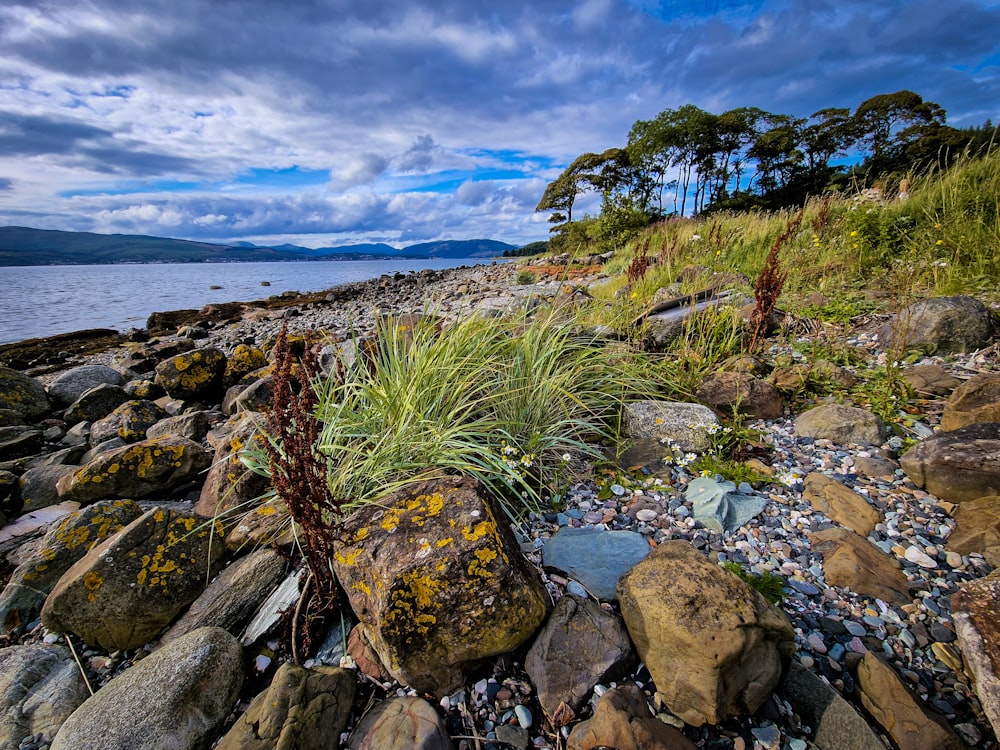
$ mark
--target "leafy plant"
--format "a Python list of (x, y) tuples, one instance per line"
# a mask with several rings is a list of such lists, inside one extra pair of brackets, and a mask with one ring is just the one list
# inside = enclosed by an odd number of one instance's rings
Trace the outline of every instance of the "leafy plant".
[(722, 563), (722, 567), (736, 575), (751, 587), (763, 595), (771, 604), (778, 605), (783, 601), (785, 583), (783, 578), (779, 575), (767, 572), (758, 575), (747, 571), (739, 564), (731, 561)]

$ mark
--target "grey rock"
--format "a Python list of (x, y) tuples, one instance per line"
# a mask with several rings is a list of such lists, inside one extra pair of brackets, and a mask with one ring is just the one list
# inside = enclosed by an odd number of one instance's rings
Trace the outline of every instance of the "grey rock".
[(204, 438), (209, 428), (207, 413), (203, 411), (195, 411), (161, 419), (147, 429), (145, 434), (149, 439), (168, 435), (175, 435), (195, 441), (199, 441)]
[(627, 404), (625, 411), (626, 432), (631, 439), (649, 438), (670, 440), (678, 444), (679, 448), (684, 451), (704, 452), (710, 447), (709, 429), (719, 425), (719, 420), (712, 410), (701, 404), (692, 403), (657, 401), (641, 401)]
[(140, 747), (146, 750), (200, 750), (208, 745), (234, 706), (243, 680), (242, 651), (236, 640), (224, 630), (217, 628), (201, 628), (182, 637), (144, 659), (112, 680), (86, 701), (66, 720), (52, 744), (52, 750), (120, 750)]
[(987, 345), (993, 333), (990, 311), (983, 303), (972, 297), (962, 295), (921, 300), (905, 308), (879, 330), (878, 340), (883, 349), (917, 349), (939, 353), (949, 353), (974, 351)]
[(23, 505), (22, 512), (31, 512), (60, 502), (56, 487), (59, 480), (64, 476), (75, 471), (78, 467), (70, 465), (53, 465), (49, 466), (40, 466), (28, 469), (18, 480), (19, 492), (19, 497)]
[(35, 379), (11, 368), (0, 366), (0, 409), (12, 411), (19, 415), (23, 420), (31, 420), (39, 417), (51, 410), (51, 404), (43, 386)]
[(81, 394), (67, 409), (64, 415), (64, 420), (71, 425), (82, 421), (93, 422), (105, 417), (130, 398), (125, 389), (120, 386), (106, 383), (94, 387)]
[(163, 410), (151, 400), (129, 400), (116, 407), (109, 415), (91, 424), (90, 444), (96, 446), (110, 439), (120, 438), (127, 443), (133, 443), (145, 439), (147, 430), (165, 415)]
[(859, 444), (880, 445), (885, 439), (885, 425), (875, 414), (863, 409), (835, 404), (829, 404), (810, 409), (796, 418), (794, 427), (796, 436), (829, 440), (840, 445)]
[(735, 483), (727, 480), (720, 481), (710, 477), (698, 477), (689, 483), (685, 493), (686, 499), (692, 502), (692, 516), (707, 528), (714, 531), (732, 532), (763, 511), (767, 501), (765, 497), (738, 493)]
[(573, 578), (583, 585), (590, 594), (602, 600), (614, 600), (619, 579), (650, 553), (650, 545), (642, 535), (629, 531), (605, 531), (583, 528), (562, 528), (550, 538), (542, 549), (544, 567), (555, 569)]
[(70, 405), (90, 389), (103, 384), (121, 385), (125, 382), (122, 374), (113, 368), (103, 365), (82, 365), (73, 368), (61, 374), (51, 381), (48, 386), (48, 395), (58, 404), (64, 406)]
[(0, 462), (29, 456), (40, 451), (44, 443), (41, 430), (26, 426), (20, 425), (16, 426), (0, 427)]

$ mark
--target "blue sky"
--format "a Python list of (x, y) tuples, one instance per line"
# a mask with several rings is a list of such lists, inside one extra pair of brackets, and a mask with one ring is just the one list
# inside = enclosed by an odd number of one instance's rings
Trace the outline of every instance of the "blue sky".
[(52, 0), (37, 2), (6, 1), (0, 9), (0, 224), (83, 231), (137, 233), (215, 241), (291, 242), (309, 247), (380, 241), (400, 246), (435, 239), (493, 238), (517, 244), (547, 237), (546, 215), (533, 213), (545, 185), (580, 153), (624, 145), (631, 123), (689, 102), (716, 113), (742, 105), (804, 117), (823, 107), (853, 107), (872, 95), (908, 88), (946, 108), (949, 123), (960, 127), (1000, 119), (1000, 0), (766, 0), (686, 2), (679, 0), (436, 0), (231, 0)]

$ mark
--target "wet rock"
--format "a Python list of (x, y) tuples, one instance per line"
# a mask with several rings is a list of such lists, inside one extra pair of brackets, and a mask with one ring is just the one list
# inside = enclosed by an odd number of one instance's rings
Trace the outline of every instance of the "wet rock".
[(974, 681), (975, 689), (986, 715), (995, 731), (1000, 730), (1000, 654), (996, 648), (1000, 640), (1000, 573), (995, 571), (984, 578), (964, 583), (951, 600), (955, 628), (967, 670)]
[(993, 333), (990, 310), (976, 298), (964, 296), (932, 298), (918, 301), (903, 310), (878, 331), (878, 341), (882, 348), (888, 350), (918, 349), (942, 354), (974, 351), (987, 345)]
[(531, 637), (546, 615), (546, 597), (541, 582), (525, 562), (506, 523), (498, 523), (496, 513), (477, 481), (465, 478), (449, 477), (415, 484), (358, 511), (342, 523), (342, 538), (335, 543), (334, 568), (368, 641), (391, 674), (402, 683), (437, 696), (446, 695), (465, 682), (467, 670), (485, 658), (509, 652)]
[(39, 613), (47, 595), (66, 571), (90, 550), (142, 514), (138, 505), (130, 500), (102, 501), (83, 509), (72, 512), (62, 518), (44, 535), (34, 552), (18, 565), (0, 596), (0, 621), (9, 629), (27, 623)]
[(531, 647), (525, 660), (525, 669), (537, 691), (540, 704), (551, 720), (563, 702), (575, 711), (579, 710), (595, 684), (623, 679), (635, 665), (636, 657), (623, 622), (619, 617), (605, 610), (595, 602), (565, 595), (560, 600)]
[(224, 629), (201, 627), (142, 660), (112, 680), (81, 705), (66, 721), (55, 737), (51, 750), (119, 750), (132, 747), (159, 748), (166, 750), (197, 750), (208, 746), (236, 702), (243, 679), (241, 647)]
[(120, 438), (127, 443), (139, 442), (147, 437), (147, 430), (166, 415), (164, 411), (154, 402), (142, 400), (129, 400), (117, 407), (107, 416), (91, 425), (90, 441), (92, 446), (96, 446), (108, 440)]
[(172, 620), (202, 592), (207, 575), (219, 565), (225, 547), (219, 543), (220, 531), (197, 517), (157, 508), (149, 511), (88, 552), (61, 577), (46, 600), (41, 612), (42, 622), (50, 631), (74, 633), (90, 644), (110, 650), (138, 648), (161, 633)]
[(1000, 423), (980, 423), (959, 428), (950, 432), (936, 434), (916, 444), (900, 458), (900, 463), (909, 478), (918, 486), (946, 501), (958, 503), (1000, 493)]
[(881, 520), (880, 513), (859, 494), (832, 478), (817, 472), (812, 472), (806, 476), (802, 494), (803, 499), (808, 500), (814, 509), (819, 511), (835, 522), (850, 529), (863, 537), (867, 537)]
[(794, 427), (796, 436), (828, 440), (840, 445), (858, 444), (879, 445), (885, 440), (885, 426), (881, 419), (872, 413), (863, 409), (835, 404), (829, 404), (810, 409), (796, 418)]
[(85, 701), (89, 694), (78, 667), (69, 650), (60, 645), (39, 643), (0, 649), (0, 747), (13, 749), (18, 748), (23, 738), (30, 736), (39, 736), (50, 741), (68, 717)]
[(695, 395), (700, 402), (725, 413), (737, 413), (758, 419), (777, 419), (783, 414), (784, 404), (780, 391), (772, 384), (744, 373), (732, 372), (720, 372), (708, 377), (697, 390)]
[(210, 465), (210, 453), (200, 445), (184, 438), (170, 436), (146, 440), (97, 455), (85, 465), (59, 480), (57, 487), (61, 501), (70, 500), (86, 504), (99, 499), (116, 497), (139, 498), (165, 492), (195, 477)]
[(575, 726), (567, 739), (567, 750), (595, 750), (599, 748), (614, 748), (618, 750), (694, 750), (696, 746), (675, 728), (650, 715), (650, 711), (642, 691), (633, 684), (627, 684), (612, 689), (603, 695), (598, 702), (592, 718)]
[(82, 365), (73, 368), (61, 374), (51, 381), (48, 386), (48, 395), (56, 404), (66, 407), (70, 405), (78, 399), (87, 391), (98, 386), (105, 384), (119, 386), (125, 382), (124, 376), (116, 370), (105, 365)]
[(755, 712), (770, 695), (781, 677), (784, 664), (794, 651), (793, 629), (786, 616), (738, 577), (709, 561), (687, 541), (668, 541), (661, 544), (622, 578), (617, 588), (621, 610), (633, 642), (669, 710), (690, 725), (714, 724), (736, 715)]
[(83, 392), (67, 409), (64, 415), (64, 420), (69, 424), (75, 424), (82, 421), (95, 422), (107, 416), (122, 404), (130, 400), (128, 393), (121, 386), (110, 384), (102, 384)]
[(630, 531), (606, 531), (589, 528), (562, 528), (546, 542), (542, 550), (544, 566), (561, 572), (579, 582), (591, 595), (604, 600), (616, 599), (618, 579), (650, 553), (649, 542), (640, 534)]
[(941, 429), (948, 431), (976, 423), (1000, 422), (1000, 375), (992, 373), (984, 373), (972, 377), (956, 388), (947, 402), (941, 417)]
[(943, 718), (926, 709), (904, 685), (893, 669), (872, 652), (867, 652), (862, 659), (857, 669), (857, 684), (860, 700), (866, 709), (898, 746), (910, 750), (965, 750), (965, 746)]
[(62, 477), (75, 471), (79, 467), (63, 465), (54, 465), (48, 466), (42, 465), (27, 470), (18, 480), (18, 495), (22, 505), (22, 512), (31, 512), (60, 502), (57, 490), (57, 483)]
[(432, 705), (422, 698), (414, 697), (395, 697), (378, 704), (364, 716), (351, 735), (348, 745), (349, 750), (453, 750), (454, 746), (443, 723)]
[(184, 614), (161, 638), (161, 643), (165, 644), (199, 627), (211, 626), (222, 627), (234, 635), (240, 633), (263, 602), (285, 577), (285, 560), (269, 548), (262, 548), (238, 560), (222, 571), (219, 575), (192, 604)]
[(340, 734), (346, 727), (356, 688), (356, 679), (353, 672), (333, 667), (321, 667), (306, 669), (287, 662), (280, 666), (269, 687), (255, 697), (246, 711), (216, 747), (216, 750), (322, 750), (339, 746)]
[(712, 410), (701, 404), (659, 401), (641, 401), (627, 404), (625, 411), (626, 434), (632, 439), (648, 438), (671, 441), (677, 444), (681, 451), (705, 452), (710, 446), (709, 430), (718, 427), (720, 421)]
[(160, 363), (156, 368), (155, 382), (163, 387), (172, 398), (184, 400), (208, 399), (216, 395), (221, 389), (222, 378), (226, 367), (226, 358), (224, 353), (213, 347), (206, 347), (201, 349), (195, 349), (175, 356)]
[(948, 549), (962, 555), (980, 553), (993, 568), (1000, 568), (1000, 496), (992, 495), (972, 500), (966, 501), (956, 506), (952, 513), (956, 525), (946, 543)]
[(841, 528), (833, 528), (809, 533), (814, 550), (823, 555), (823, 568), (827, 584), (847, 588), (860, 594), (895, 604), (908, 604), (913, 600), (907, 586), (907, 580), (896, 560), (883, 552), (865, 538), (847, 529)]

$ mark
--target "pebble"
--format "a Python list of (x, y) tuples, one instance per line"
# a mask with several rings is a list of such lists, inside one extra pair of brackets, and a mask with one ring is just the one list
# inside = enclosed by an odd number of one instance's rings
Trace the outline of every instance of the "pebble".
[(658, 519), (659, 515), (655, 510), (643, 508), (636, 512), (635, 516), (638, 521), (643, 522), (649, 522)]
[(938, 567), (938, 563), (931, 557), (917, 546), (914, 545), (906, 548), (904, 555), (905, 559), (924, 568), (935, 569)]
[(533, 717), (529, 709), (521, 703), (514, 707), (514, 712), (518, 722), (521, 727), (527, 729), (531, 727), (533, 722)]

